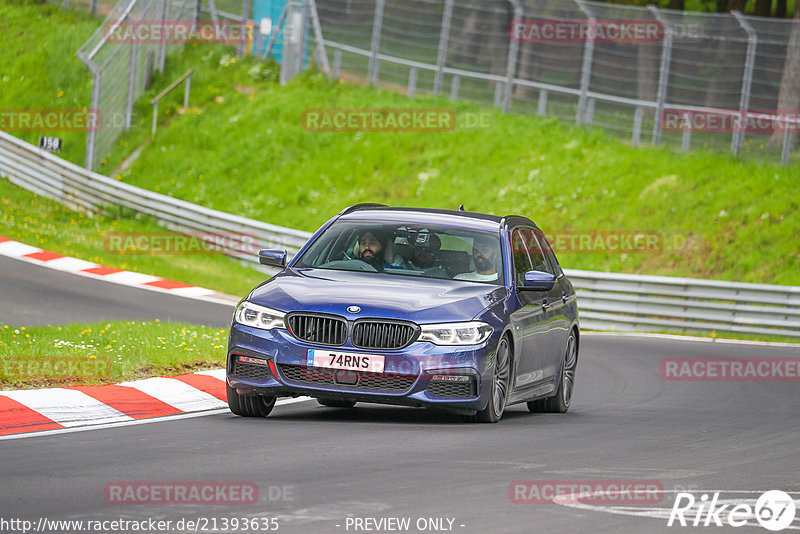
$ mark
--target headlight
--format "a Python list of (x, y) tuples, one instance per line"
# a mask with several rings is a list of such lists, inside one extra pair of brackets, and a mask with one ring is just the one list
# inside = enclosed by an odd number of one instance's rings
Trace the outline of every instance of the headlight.
[(493, 328), (484, 322), (474, 321), (472, 322), (432, 324), (421, 326), (421, 334), (418, 341), (429, 341), (438, 345), (473, 345), (480, 344), (487, 340), (493, 332)]
[(254, 304), (248, 301), (243, 301), (237, 308), (235, 314), (235, 319), (237, 323), (247, 326), (268, 330), (275, 328), (286, 328), (284, 321), (285, 313), (265, 307)]

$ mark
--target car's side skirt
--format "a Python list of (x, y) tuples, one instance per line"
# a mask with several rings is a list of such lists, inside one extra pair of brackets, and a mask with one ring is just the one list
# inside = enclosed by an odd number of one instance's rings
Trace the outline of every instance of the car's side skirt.
[(513, 391), (510, 396), (508, 403), (509, 405), (536, 400), (553, 396), (555, 394), (557, 387), (557, 383), (555, 379), (554, 380), (543, 383), (531, 388)]

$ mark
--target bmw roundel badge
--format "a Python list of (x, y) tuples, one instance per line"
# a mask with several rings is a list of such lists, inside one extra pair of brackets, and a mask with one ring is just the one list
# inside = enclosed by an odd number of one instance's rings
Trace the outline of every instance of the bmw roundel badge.
[(352, 305), (347, 308), (347, 311), (351, 313), (359, 313), (361, 310), (362, 309), (358, 306)]

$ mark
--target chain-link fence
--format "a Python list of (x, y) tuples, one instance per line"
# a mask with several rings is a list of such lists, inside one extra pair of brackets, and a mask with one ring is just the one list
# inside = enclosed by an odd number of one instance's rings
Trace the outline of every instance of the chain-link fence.
[[(127, 0), (121, 0), (110, 6), (102, 0), (97, 10), (102, 14), (105, 8), (109, 8), (104, 22), (80, 49), (78, 55), (88, 67), (93, 79), (91, 108), (97, 127), (88, 129), (85, 166), (91, 170), (109, 153), (120, 134), (131, 126), (135, 100), (145, 93), (154, 70), (163, 72), (166, 56), (182, 49), (189, 35), (207, 35), (211, 41), (229, 43), (236, 41), (241, 52), (246, 35), (242, 29), (237, 29), (247, 16), (225, 11), (229, 9), (247, 10), (251, 0)], [(91, 6), (92, 0), (72, 0), (73, 4), (87, 3)], [(215, 25), (203, 25), (210, 19)]]
[[(317, 0), (280, 0), (287, 13), (302, 6), (318, 12), (327, 57), (334, 75), (400, 89), (411, 95), (421, 92), (465, 99), (511, 111), (544, 115), (599, 127), (634, 144), (662, 144), (681, 149), (714, 149), (788, 163), (798, 128), (800, 89), (800, 21), (676, 11), (576, 0)], [(108, 13), (104, 23), (78, 53), (90, 68), (94, 82), (91, 108), (99, 112), (102, 126), (87, 136), (86, 167), (93, 168), (110, 150), (115, 140), (130, 124), (133, 101), (143, 93), (153, 68), (162, 70), (165, 56), (181, 44), (119, 42), (109, 38), (115, 26), (145, 21), (218, 19), (242, 22), (255, 15), (257, 0), (120, 0), (112, 5), (109, 0), (57, 0)], [(256, 55), (263, 57), (269, 38), (259, 34), (260, 21), (255, 21)], [(308, 31), (309, 42), (319, 45), (316, 32)], [(278, 32), (278, 19), (272, 22)]]
[(787, 162), (798, 122), (800, 104), (781, 97), (781, 83), (800, 84), (800, 21), (746, 17), (738, 13), (714, 14), (675, 11), (575, 0), (318, 0), (319, 16), (334, 76), (356, 78), (407, 91), (449, 95), (514, 111), (532, 113), (598, 126), (635, 144), (665, 144), (685, 150), (694, 148), (715, 149)]

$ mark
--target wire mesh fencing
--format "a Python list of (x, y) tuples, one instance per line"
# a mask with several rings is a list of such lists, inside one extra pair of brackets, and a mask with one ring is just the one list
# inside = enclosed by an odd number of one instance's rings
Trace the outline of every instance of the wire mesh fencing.
[(578, 124), (595, 125), (634, 144), (665, 144), (680, 150), (709, 149), (788, 163), (800, 121), (800, 103), (786, 84), (800, 85), (800, 20), (768, 19), (731, 14), (686, 12), (575, 0), (316, 0), (326, 48), (334, 75), (392, 87), (413, 94), (421, 92), (468, 100), (513, 111), (557, 117)]
[[(119, 0), (110, 7), (104, 21), (77, 53), (89, 69), (92, 79), (91, 115), (95, 120), (95, 127), (90, 127), (87, 133), (85, 168), (94, 169), (111, 150), (116, 140), (134, 121), (134, 103), (147, 89), (154, 72), (163, 72), (167, 55), (180, 51), (190, 39), (201, 39), (209, 43), (238, 45), (240, 54), (249, 38), (246, 13), (251, 0), (141, 0)], [(98, 8), (102, 12), (108, 5), (102, 0)], [(89, 3), (93, 0), (70, 0), (74, 3)], [(227, 9), (243, 11), (230, 13)]]

